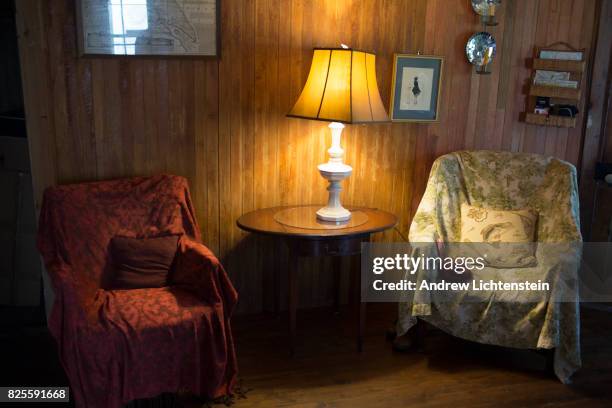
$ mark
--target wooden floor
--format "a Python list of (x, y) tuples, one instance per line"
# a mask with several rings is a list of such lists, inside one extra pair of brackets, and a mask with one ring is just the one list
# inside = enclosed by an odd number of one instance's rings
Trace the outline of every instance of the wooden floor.
[(394, 306), (377, 304), (368, 309), (368, 328), (363, 353), (357, 353), (353, 335), (356, 322), (350, 320), (351, 314), (347, 311), (335, 316), (330, 310), (300, 311), (298, 318), (298, 331), (300, 335), (296, 356), (290, 358), (286, 342), (285, 322), (283, 317), (235, 318), (234, 327), (243, 386), (250, 389), (245, 400), (239, 400), (235, 407), (490, 407), (525, 407), (529, 406), (574, 407), (612, 407), (612, 314), (593, 310), (583, 310), (583, 336), (582, 340), (584, 367), (574, 378), (574, 385), (566, 386), (545, 372), (545, 358), (536, 352), (477, 345), (453, 338), (440, 331), (429, 329), (423, 351), (404, 354), (394, 353), (384, 338), (384, 329), (391, 324), (395, 313)]
[[(546, 373), (544, 357), (534, 352), (482, 346), (456, 339), (436, 330), (428, 330), (423, 351), (404, 354), (394, 353), (384, 338), (384, 329), (389, 326), (395, 315), (395, 306), (379, 304), (369, 306), (367, 330), (363, 353), (357, 353), (354, 336), (356, 324), (347, 310), (337, 316), (330, 310), (299, 311), (298, 316), (298, 330), (299, 338), (296, 356), (290, 358), (287, 346), (285, 316), (239, 316), (233, 319), (243, 389), (250, 389), (246, 399), (238, 399), (233, 408), (258, 407), (478, 407), (612, 407), (612, 313), (601, 310), (582, 309), (582, 342), (584, 367), (575, 375), (573, 386), (565, 386)], [(45, 328), (35, 329), (9, 329), (0, 331), (0, 385), (68, 385), (53, 343)], [(190, 408), (203, 405), (180, 400), (167, 406)], [(140, 407), (160, 407), (158, 401), (151, 404), (130, 405)]]

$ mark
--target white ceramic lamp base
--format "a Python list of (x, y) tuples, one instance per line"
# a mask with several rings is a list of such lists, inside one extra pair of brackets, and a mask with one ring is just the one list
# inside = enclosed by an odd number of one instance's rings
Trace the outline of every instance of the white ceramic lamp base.
[(341, 222), (349, 220), (352, 217), (350, 211), (343, 207), (340, 200), (340, 194), (342, 189), (341, 184), (342, 180), (350, 176), (352, 172), (351, 166), (344, 164), (343, 159), (344, 151), (340, 144), (341, 135), (344, 125), (337, 122), (332, 122), (329, 126), (332, 133), (332, 145), (328, 151), (329, 157), (329, 161), (318, 166), (319, 172), (325, 179), (329, 181), (329, 185), (327, 189), (329, 193), (328, 202), (326, 206), (317, 211), (317, 218), (324, 221), (331, 222)]

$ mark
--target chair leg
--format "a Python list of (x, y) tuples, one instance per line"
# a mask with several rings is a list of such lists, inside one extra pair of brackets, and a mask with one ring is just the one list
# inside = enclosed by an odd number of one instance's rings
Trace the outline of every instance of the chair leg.
[(550, 374), (554, 375), (554, 361), (555, 349), (550, 349), (545, 351), (546, 365), (546, 372)]
[(392, 326), (387, 328), (385, 332), (385, 339), (388, 341), (393, 341), (397, 335), (396, 327), (397, 323), (397, 319), (395, 319)]
[(423, 351), (425, 344), (425, 336), (427, 332), (427, 327), (425, 322), (417, 318), (417, 324), (409, 332), (410, 336), (411, 335), (414, 346), (417, 351)]
[(425, 323), (419, 319), (417, 319), (417, 323), (405, 334), (403, 336), (395, 337), (393, 341), (393, 349), (396, 351), (403, 352), (411, 350), (422, 351), (424, 348), (425, 341), (424, 339), (426, 332), (427, 328)]

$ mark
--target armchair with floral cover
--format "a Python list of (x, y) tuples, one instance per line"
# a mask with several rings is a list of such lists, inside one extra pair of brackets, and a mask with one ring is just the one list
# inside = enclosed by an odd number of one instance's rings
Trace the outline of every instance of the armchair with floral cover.
[[(232, 311), (237, 301), (237, 294), (217, 258), (202, 244), (186, 178), (163, 175), (146, 178), (138, 178), (67, 185), (49, 188), (45, 193), (39, 224), (38, 245), (53, 285), (55, 297), (48, 324), (50, 330), (58, 345), (60, 358), (68, 376), (76, 405), (86, 407), (120, 407), (132, 400), (153, 397), (165, 392), (187, 391), (209, 397), (216, 397), (230, 393), (235, 382), (237, 368), (230, 321)], [(167, 236), (179, 235), (171, 284), (165, 287), (123, 290), (110, 290), (106, 285), (112, 272), (108, 266), (110, 240), (116, 236), (139, 238)]]
[[(554, 372), (563, 383), (569, 382), (571, 376), (581, 365), (579, 337), (580, 327), (577, 277), (582, 247), (581, 242), (576, 174), (574, 166), (559, 159), (532, 154), (486, 151), (461, 151), (439, 157), (432, 166), (426, 190), (410, 227), (409, 239), (414, 251), (431, 252), (423, 256), (437, 256), (444, 243), (461, 242), (461, 204), (499, 210), (517, 210), (530, 209), (538, 213), (535, 241), (537, 245), (535, 266), (510, 269), (499, 269), (489, 266), (480, 271), (473, 271), (473, 277), (493, 276), (505, 281), (519, 281), (526, 276), (550, 283), (552, 289), (544, 295), (499, 293), (494, 291), (418, 291), (410, 301), (400, 303), (397, 334), (401, 336), (417, 323), (417, 317), (451, 334), (471, 341), (509, 347), (531, 349), (554, 349)], [(431, 272), (419, 270), (416, 279), (426, 279)]]

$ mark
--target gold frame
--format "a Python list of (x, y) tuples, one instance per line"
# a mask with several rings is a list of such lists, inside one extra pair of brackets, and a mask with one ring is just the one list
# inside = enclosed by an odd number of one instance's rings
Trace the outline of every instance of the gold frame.
[[(393, 69), (391, 85), (391, 93), (389, 110), (391, 122), (435, 123), (440, 121), (439, 109), (440, 105), (440, 100), (441, 86), (444, 70), (444, 57), (440, 56), (415, 54), (401, 54), (395, 53), (393, 56)], [(438, 81), (438, 88), (436, 100), (436, 119), (398, 119), (394, 118), (394, 111), (396, 80), (397, 60), (402, 57), (416, 58), (423, 59), (436, 59), (440, 60), (440, 73)]]

